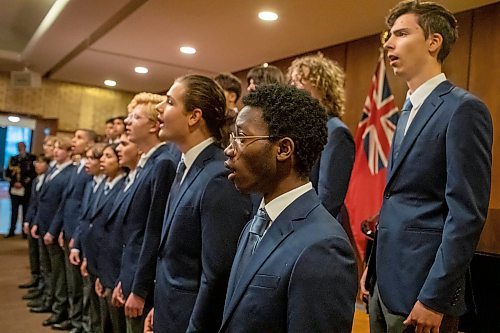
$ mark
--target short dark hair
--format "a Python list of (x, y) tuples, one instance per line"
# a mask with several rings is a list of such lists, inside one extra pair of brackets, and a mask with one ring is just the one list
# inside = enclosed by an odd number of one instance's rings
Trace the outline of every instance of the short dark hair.
[(252, 78), (256, 85), (271, 84), (285, 84), (285, 79), (283, 73), (278, 67), (271, 65), (261, 65), (251, 69), (247, 74), (247, 82), (249, 85)]
[(78, 130), (82, 131), (86, 133), (88, 139), (92, 142), (97, 142), (98, 137), (95, 131), (90, 129), (80, 128), (76, 130)]
[(176, 79), (176, 82), (183, 84), (185, 89), (184, 104), (186, 111), (190, 112), (197, 108), (202, 109), (202, 116), (210, 132), (220, 144), (223, 140), (221, 130), (225, 122), (225, 117), (226, 101), (224, 93), (221, 87), (212, 79), (208, 77), (200, 75), (187, 75)]
[(93, 145), (89, 150), (91, 153), (94, 159), (100, 159), (102, 156), (104, 148), (108, 145), (106, 144), (101, 142)]
[(113, 121), (118, 119), (119, 121), (120, 119), (123, 124), (124, 122), (126, 118), (127, 117), (121, 116), (116, 116), (118, 117), (114, 117), (113, 120)]
[(36, 157), (36, 162), (42, 162), (48, 164), (50, 164), (51, 160), (51, 159), (47, 157), (43, 154), (40, 154), (40, 155)]
[(308, 177), (311, 169), (314, 164), (318, 159), (323, 148), (327, 141), (327, 116), (324, 109), (317, 100), (313, 98), (306, 92), (291, 86), (274, 84), (258, 86), (256, 90), (243, 98), (243, 103), (247, 106), (262, 109), (262, 118), (267, 123), (269, 131), (269, 135), (273, 137), (289, 137), (294, 141), (295, 147), (295, 155), (297, 159), (296, 169), (299, 174), (304, 177)]
[(114, 117), (112, 118), (108, 118), (105, 122), (105, 124), (113, 124), (115, 118)]
[(230, 73), (221, 73), (214, 77), (214, 80), (221, 86), (223, 90), (235, 93), (236, 95), (236, 101), (238, 101), (241, 95), (242, 88), (241, 86), (241, 82), (237, 77)]
[(444, 7), (434, 2), (421, 2), (417, 0), (407, 0), (399, 3), (393, 8), (390, 11), (386, 19), (386, 24), (389, 29), (391, 29), (397, 19), (401, 16), (407, 14), (415, 14), (418, 18), (418, 23), (424, 33), (425, 38), (434, 33), (438, 33), (443, 37), (442, 46), (438, 53), (437, 58), (440, 63), (444, 63), (443, 62), (450, 52), (451, 48), (458, 37), (457, 21), (453, 14)]

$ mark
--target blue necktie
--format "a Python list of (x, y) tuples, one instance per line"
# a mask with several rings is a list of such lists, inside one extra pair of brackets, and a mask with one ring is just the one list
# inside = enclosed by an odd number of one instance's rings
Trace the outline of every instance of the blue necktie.
[(108, 195), (109, 191), (110, 193), (110, 189), (111, 189), (109, 184), (106, 184), (104, 190), (104, 195)]
[(239, 281), (243, 272), (248, 264), (258, 245), (268, 225), (271, 220), (264, 208), (260, 208), (257, 213), (254, 217), (250, 225), (248, 239), (242, 254), (237, 270), (236, 277), (235, 281)]
[(400, 148), (404, 137), (405, 130), (409, 117), (412, 107), (413, 107), (410, 98), (408, 97), (405, 102), (402, 109), (397, 125), (394, 142), (393, 153), (394, 159), (396, 159), (399, 153)]
[(186, 169), (186, 166), (183, 159), (181, 159), (178, 164), (177, 168), (176, 175), (172, 184), (170, 192), (170, 196), (175, 196), (179, 190), (181, 185), (181, 183), (184, 173)]

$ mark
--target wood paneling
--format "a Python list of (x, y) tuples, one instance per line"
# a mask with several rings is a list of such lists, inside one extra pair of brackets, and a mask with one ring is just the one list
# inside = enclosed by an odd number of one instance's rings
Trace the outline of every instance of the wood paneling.
[(493, 150), (492, 183), (489, 215), (484, 228), (478, 248), (478, 250), (483, 252), (500, 254), (500, 110), (498, 102), (499, 96), (499, 89), (500, 63), (499, 61), (500, 57), (498, 47), (500, 43), (500, 6), (497, 2), (497, 4), (480, 8), (474, 11), (473, 16), (473, 22), (471, 52), (471, 62), (469, 78), (469, 90), (483, 100), (489, 108), (492, 117), (494, 133)]

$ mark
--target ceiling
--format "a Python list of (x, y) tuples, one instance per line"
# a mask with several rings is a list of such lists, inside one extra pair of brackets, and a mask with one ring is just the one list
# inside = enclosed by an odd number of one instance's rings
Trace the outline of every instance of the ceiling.
[[(82, 84), (104, 87), (103, 80), (110, 79), (117, 81), (116, 89), (134, 92), (145, 91), (157, 92), (166, 90), (176, 77), (190, 73), (212, 75), (224, 71), (235, 72), (266, 62), (273, 61), (377, 33), (384, 28), (383, 20), (389, 9), (399, 0), (267, 0), (76, 0), (0, 0), (0, 71), (22, 70), (27, 68), (51, 79)], [(496, 2), (495, 0), (440, 0), (439, 2), (454, 12), (458, 12)], [(263, 10), (272, 10), (279, 14), (279, 20), (272, 22), (261, 21), (256, 15)], [(186, 55), (179, 52), (179, 48), (184, 45), (194, 46), (198, 52), (193, 55)], [(148, 74), (135, 74), (134, 66), (146, 66), (149, 70)]]

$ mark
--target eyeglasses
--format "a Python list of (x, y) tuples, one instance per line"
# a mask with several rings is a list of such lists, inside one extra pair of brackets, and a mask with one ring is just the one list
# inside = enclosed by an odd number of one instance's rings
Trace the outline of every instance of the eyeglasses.
[(270, 140), (280, 138), (277, 136), (237, 136), (232, 133), (230, 133), (229, 140), (230, 138), (230, 143), (234, 148), (243, 146), (244, 144), (244, 140), (247, 139), (253, 139), (253, 141), (247, 144), (260, 140), (265, 140), (263, 139)]

